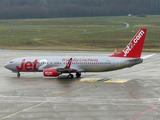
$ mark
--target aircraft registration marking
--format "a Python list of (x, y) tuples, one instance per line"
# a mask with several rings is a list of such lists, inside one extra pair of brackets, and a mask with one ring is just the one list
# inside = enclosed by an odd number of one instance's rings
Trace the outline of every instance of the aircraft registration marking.
[(84, 78), (77, 80), (77, 82), (96, 82), (102, 80), (104, 78)]
[(105, 83), (124, 83), (128, 81), (127, 79), (112, 79), (105, 81)]

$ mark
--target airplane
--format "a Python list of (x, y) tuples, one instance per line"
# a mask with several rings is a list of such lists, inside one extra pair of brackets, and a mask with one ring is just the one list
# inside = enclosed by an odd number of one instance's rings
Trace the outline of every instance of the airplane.
[(148, 58), (154, 55), (154, 54), (149, 55), (142, 57), (141, 56), (142, 51), (145, 38), (147, 30), (147, 28), (141, 28), (131, 40), (125, 48), (120, 52), (118, 52), (118, 47), (114, 52), (114, 53), (107, 57), (108, 56), (53, 56), (29, 57), (17, 58), (12, 60), (4, 66), (6, 68), (17, 74), (17, 77), (20, 77), (20, 72), (43, 72), (44, 77), (57, 77), (62, 74), (66, 73), (69, 74), (68, 77), (69, 79), (73, 78), (73, 73), (75, 73), (77, 78), (81, 77), (81, 73), (84, 72), (103, 72), (116, 70), (134, 66), (135, 65), (142, 63), (144, 59)]

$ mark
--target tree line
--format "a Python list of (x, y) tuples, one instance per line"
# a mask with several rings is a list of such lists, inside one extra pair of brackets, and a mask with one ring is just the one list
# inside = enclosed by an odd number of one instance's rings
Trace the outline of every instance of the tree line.
[(133, 14), (137, 15), (142, 14), (160, 14), (160, 0), (0, 0), (0, 19), (5, 19), (26, 18), (45, 18), (66, 17), (73, 17), (92, 16), (109, 16), (122, 15)]

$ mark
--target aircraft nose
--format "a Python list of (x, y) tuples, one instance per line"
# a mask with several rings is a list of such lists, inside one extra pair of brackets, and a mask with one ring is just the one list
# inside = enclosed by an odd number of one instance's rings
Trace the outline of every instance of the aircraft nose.
[(4, 67), (8, 69), (9, 69), (9, 64), (5, 64)]

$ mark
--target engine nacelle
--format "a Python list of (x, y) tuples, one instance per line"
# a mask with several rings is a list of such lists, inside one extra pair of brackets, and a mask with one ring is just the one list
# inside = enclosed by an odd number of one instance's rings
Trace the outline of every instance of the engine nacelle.
[(62, 73), (60, 73), (55, 69), (44, 69), (43, 74), (43, 75), (47, 77), (48, 76), (49, 77), (50, 76), (55, 77), (60, 75)]

